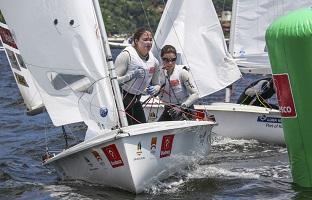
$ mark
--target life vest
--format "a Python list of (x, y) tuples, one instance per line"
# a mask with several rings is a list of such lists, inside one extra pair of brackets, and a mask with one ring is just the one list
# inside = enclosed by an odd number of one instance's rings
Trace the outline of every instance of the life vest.
[(181, 80), (181, 75), (180, 75), (182, 71), (184, 66), (180, 65), (176, 65), (170, 77), (168, 77), (167, 73), (164, 69), (163, 74), (161, 81), (161, 85), (165, 84), (165, 85), (159, 96), (161, 100), (165, 102), (166, 103), (176, 104), (180, 104), (184, 102), (188, 97), (189, 96), (185, 86)]
[(128, 46), (123, 50), (128, 52), (130, 56), (130, 64), (127, 69), (126, 74), (134, 73), (132, 72), (141, 67), (144, 71), (146, 75), (142, 78), (139, 78), (133, 79), (128, 82), (122, 86), (122, 89), (132, 94), (136, 95), (141, 94), (144, 90), (150, 83), (152, 79), (153, 75), (156, 71), (158, 66), (157, 65), (158, 62), (151, 52), (149, 52), (149, 55), (148, 60), (143, 60), (138, 54), (134, 47), (130, 46)]

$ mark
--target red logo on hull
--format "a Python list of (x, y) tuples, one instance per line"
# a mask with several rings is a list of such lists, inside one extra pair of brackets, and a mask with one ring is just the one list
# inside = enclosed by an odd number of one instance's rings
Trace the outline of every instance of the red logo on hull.
[(160, 158), (170, 156), (172, 148), (173, 143), (174, 135), (165, 135), (164, 137), (163, 135), (162, 141), (160, 154)]
[(106, 156), (110, 162), (111, 166), (114, 168), (119, 167), (124, 165), (124, 164), (121, 157), (115, 144), (111, 144), (111, 145), (104, 147), (102, 149)]
[(288, 74), (275, 74), (274, 76), (273, 74), (274, 83), (276, 87), (279, 106), (281, 112), (281, 116), (284, 117), (296, 117), (296, 111), (290, 83)]

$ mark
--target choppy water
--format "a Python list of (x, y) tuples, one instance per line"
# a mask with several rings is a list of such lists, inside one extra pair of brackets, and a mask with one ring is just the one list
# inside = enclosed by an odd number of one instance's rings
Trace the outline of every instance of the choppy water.
[[(212, 153), (198, 165), (186, 169), (174, 175), (163, 181), (157, 183), (152, 187), (146, 189), (145, 193), (137, 195), (116, 189), (76, 182), (67, 183), (59, 181), (53, 168), (46, 168), (41, 165), (41, 155), (45, 152), (46, 144), (50, 147), (63, 148), (65, 144), (61, 130), (54, 128), (46, 113), (31, 117), (26, 116), (23, 102), (17, 88), (4, 53), (0, 51), (0, 163), (0, 199), (134, 199), (138, 200), (143, 199), (307, 199), (312, 198), (312, 192), (293, 188), (286, 147), (261, 143), (250, 140), (232, 140), (228, 138), (214, 137)], [(77, 124), (66, 128), (76, 134), (70, 134), (70, 143), (72, 144), (82, 139), (85, 126)], [(248, 83), (258, 77), (250, 76), (234, 85), (238, 92), (234, 94), (234, 100)], [(223, 101), (223, 91), (204, 101)]]

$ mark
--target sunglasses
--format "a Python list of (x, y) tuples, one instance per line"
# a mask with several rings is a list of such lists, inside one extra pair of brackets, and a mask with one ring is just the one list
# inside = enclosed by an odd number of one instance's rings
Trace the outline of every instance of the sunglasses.
[(175, 62), (177, 58), (167, 58), (163, 57), (162, 60), (163, 61), (168, 63), (169, 62)]

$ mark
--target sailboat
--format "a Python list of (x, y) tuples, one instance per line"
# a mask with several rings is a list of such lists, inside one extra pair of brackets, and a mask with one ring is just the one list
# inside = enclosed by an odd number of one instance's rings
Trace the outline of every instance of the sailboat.
[(59, 126), (83, 121), (88, 127), (84, 141), (76, 145), (58, 152), (47, 152), (42, 164), (54, 166), (59, 176), (65, 180), (79, 180), (124, 189), (135, 193), (139, 193), (156, 180), (167, 178), (171, 174), (183, 167), (196, 161), (209, 153), (211, 130), (216, 122), (202, 121), (181, 121), (148, 123), (128, 126), (112, 60), (104, 23), (102, 17), (98, 0), (23, 0), (1, 0), (0, 5), (1, 11), (12, 33), (26, 65), (36, 83), (37, 88), (48, 113), (54, 125)]
[(44, 106), (40, 95), (36, 88), (35, 84), (37, 83), (33, 80), (31, 75), (28, 70), (19, 51), (11, 33), (7, 25), (0, 22), (0, 39), (3, 49), (4, 50), (16, 82), (26, 107), (26, 113), (29, 115), (35, 115), (40, 113), (44, 111)]
[[(295, 0), (289, 1), (267, 0), (233, 0), (232, 13), (229, 47), (229, 51), (235, 61), (238, 65), (241, 72), (245, 74), (249, 73), (254, 74), (271, 74), (271, 67), (269, 61), (268, 54), (265, 42), (265, 32), (267, 28), (274, 20), (290, 11), (300, 8), (311, 6), (312, 4), (310, 0)], [(266, 142), (281, 144), (285, 144), (280, 114), (279, 110), (267, 108), (257, 107), (247, 105), (229, 104), (215, 104), (209, 111), (214, 115), (220, 124), (227, 123), (226, 127), (220, 125), (215, 131), (219, 134), (225, 136), (238, 138), (255, 139)]]
[(233, 0), (232, 13), (230, 36), (229, 51), (240, 67), (240, 70), (245, 73), (262, 74), (272, 74), (271, 67), (269, 61), (267, 49), (265, 41), (265, 31), (272, 22), (279, 17), (286, 14), (291, 11), (301, 8), (312, 6), (311, 0), (293, 0), (289, 1), (269, 0)]
[[(242, 65), (242, 61), (246, 62), (245, 58), (249, 52), (243, 48), (239, 51), (244, 51), (244, 59), (236, 60), (237, 51), (231, 51), (235, 60), (233, 60), (226, 47), (223, 32), (214, 7), (212, 1), (196, 1), (196, 3), (187, 0), (183, 1), (168, 0), (157, 30), (155, 36), (156, 47), (160, 48), (166, 44), (170, 44), (176, 47), (180, 56), (178, 60), (181, 64), (187, 65), (190, 69), (193, 75), (194, 79), (205, 79), (210, 87), (198, 85), (201, 91), (202, 97), (213, 93), (226, 87), (241, 77), (237, 64)], [(208, 105), (195, 105), (195, 109), (200, 110), (204, 110), (213, 115), (219, 125), (213, 129), (216, 134), (233, 138), (254, 139), (264, 142), (280, 144), (285, 144), (281, 121), (280, 112), (275, 109), (230, 103), (215, 103)], [(260, 26), (262, 28), (247, 34), (239, 38), (243, 41), (252, 36), (259, 41), (263, 40), (262, 52), (265, 48), (264, 35), (266, 26), (277, 17), (289, 10), (292, 4), (297, 4), (291, 9), (308, 4), (307, 2), (298, 4), (297, 1), (269, 1), (245, 0), (233, 2), (233, 10), (237, 10), (233, 14), (233, 18), (231, 31), (230, 48), (236, 47), (237, 39), (233, 39), (236, 31), (244, 32), (247, 28), (239, 29), (240, 26), (245, 27), (245, 24), (240, 24), (239, 20), (234, 20), (240, 15), (242, 19), (251, 18), (255, 20), (248, 24), (254, 31), (255, 21), (260, 21), (260, 17), (266, 18), (268, 15), (263, 13), (271, 13), (266, 20), (266, 25)], [(146, 110), (154, 111), (146, 117), (155, 117), (157, 103), (152, 105), (147, 106)], [(252, 66), (255, 72), (259, 72), (258, 66), (253, 63), (247, 68), (240, 68), (242, 72), (250, 72)], [(249, 42), (245, 42), (250, 46), (256, 46), (257, 42)], [(268, 67), (261, 73), (270, 73), (269, 64)], [(245, 10), (245, 14), (241, 16), (240, 9)], [(160, 49), (154, 48), (154, 54), (158, 53)], [(230, 81), (226, 81), (230, 76), (235, 77)], [(259, 14), (249, 14), (259, 10)], [(282, 5), (285, 2), (287, 6)]]

